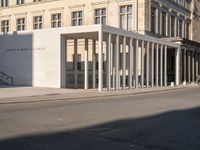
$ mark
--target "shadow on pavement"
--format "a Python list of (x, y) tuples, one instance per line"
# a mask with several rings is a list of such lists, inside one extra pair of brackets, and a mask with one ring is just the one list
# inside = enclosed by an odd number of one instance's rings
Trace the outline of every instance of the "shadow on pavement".
[(55, 133), (43, 134), (21, 137), (17, 137), (12, 139), (8, 139), (0, 141), (0, 150), (200, 150), (200, 107), (196, 108), (185, 110), (174, 111), (147, 117), (143, 118), (123, 120), (120, 120), (103, 124), (71, 131), (64, 131), (59, 133)]

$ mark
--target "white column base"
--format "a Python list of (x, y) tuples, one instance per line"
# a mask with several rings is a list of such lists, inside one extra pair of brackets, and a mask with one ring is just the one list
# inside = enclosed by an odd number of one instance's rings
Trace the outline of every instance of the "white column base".
[(184, 86), (187, 86), (187, 82), (185, 80), (183, 83)]

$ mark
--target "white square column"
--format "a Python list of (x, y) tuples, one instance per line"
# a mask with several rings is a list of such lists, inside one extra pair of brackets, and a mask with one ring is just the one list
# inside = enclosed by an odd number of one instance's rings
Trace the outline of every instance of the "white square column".
[(199, 66), (198, 57), (198, 53), (196, 53), (196, 79), (199, 73), (199, 69), (198, 71)]
[(130, 38), (129, 51), (129, 89), (132, 89), (133, 83), (133, 40), (134, 39)]
[(188, 51), (188, 81), (190, 84), (191, 80), (191, 53), (192, 52)]
[(160, 85), (162, 88), (163, 84), (163, 45), (161, 45), (160, 52)]
[(125, 90), (126, 88), (126, 37), (124, 37), (123, 41), (123, 45), (122, 60), (122, 89)]
[(138, 86), (138, 69), (139, 61), (139, 57), (138, 59), (139, 55), (138, 56), (139, 52), (138, 54), (139, 46), (139, 41), (140, 40), (136, 39), (136, 43), (135, 56), (135, 87), (137, 90)]
[(77, 43), (77, 39), (74, 39), (74, 88), (77, 88), (78, 86), (78, 67), (77, 69), (78, 60), (77, 55), (78, 57), (78, 51), (77, 53), (78, 49), (77, 47), (78, 47)]
[(164, 49), (164, 86), (167, 86), (167, 80), (168, 82), (167, 75), (167, 47), (165, 44)]
[(176, 85), (179, 85), (180, 83), (180, 59), (181, 49), (179, 48), (177, 48), (175, 52), (176, 56), (175, 54), (176, 60)]
[(151, 86), (153, 89), (154, 85), (154, 74), (155, 76), (154, 71), (154, 45), (156, 44), (152, 43), (151, 52), (151, 62), (152, 60), (151, 68), (152, 72), (150, 73), (152, 73), (151, 78)]
[(192, 81), (194, 84), (195, 78), (195, 52), (192, 52)]
[(60, 83), (61, 81), (60, 86), (62, 88), (66, 88), (66, 81), (67, 81), (66, 77), (67, 69), (66, 70), (67, 66), (66, 65), (67, 59), (66, 55), (67, 51), (67, 41), (66, 37), (62, 35), (60, 40), (61, 44), (60, 42), (61, 57), (61, 69), (60, 67), (61, 73), (61, 79)]
[(147, 44), (147, 48), (146, 53), (147, 57), (146, 58), (146, 87), (149, 88), (149, 75), (150, 77), (149, 70), (150, 65), (149, 67), (150, 61), (150, 43), (148, 40)]
[(93, 89), (97, 88), (96, 87), (96, 40), (93, 40), (92, 43), (92, 51), (93, 49), (92, 54), (92, 73), (93, 71), (92, 75), (93, 79), (92, 78), (93, 85)]
[(84, 70), (84, 89), (88, 89), (88, 39), (85, 39), (85, 57)]
[(159, 84), (159, 44), (157, 44), (156, 51), (156, 85), (158, 88)]
[(115, 90), (119, 90), (119, 35), (116, 36), (116, 39), (115, 46), (116, 44), (115, 48), (116, 46), (115, 53), (115, 76), (116, 80), (115, 85)]
[(144, 60), (145, 50), (144, 46), (145, 42), (143, 39), (142, 43), (141, 54), (141, 87), (144, 88)]
[(107, 67), (106, 72), (107, 70), (106, 74), (107, 82), (107, 90), (110, 91), (111, 89), (111, 37), (112, 37), (111, 33), (108, 34), (107, 49), (107, 53), (106, 51), (107, 55), (105, 56), (107, 56), (106, 60), (107, 58)]
[(98, 89), (99, 91), (103, 91), (103, 32), (101, 31), (99, 31), (98, 40), (98, 50), (99, 48), (98, 53), (99, 53), (98, 58), (99, 56), (98, 65)]

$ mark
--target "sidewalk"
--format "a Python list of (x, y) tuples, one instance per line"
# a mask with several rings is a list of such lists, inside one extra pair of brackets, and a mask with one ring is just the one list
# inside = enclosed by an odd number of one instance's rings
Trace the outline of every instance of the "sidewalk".
[(130, 95), (143, 94), (159, 92), (164, 92), (173, 90), (184, 89), (193, 87), (197, 87), (195, 86), (178, 86), (176, 87), (166, 87), (138, 89), (127, 90), (111, 91), (107, 91), (99, 92), (96, 90), (88, 90), (64, 89), (46, 88), (26, 87), (6, 88), (0, 88), (0, 104), (24, 103), (33, 102), (57, 101), (68, 101), (77, 99), (81, 99), (101, 97), (119, 96), (126, 95)]

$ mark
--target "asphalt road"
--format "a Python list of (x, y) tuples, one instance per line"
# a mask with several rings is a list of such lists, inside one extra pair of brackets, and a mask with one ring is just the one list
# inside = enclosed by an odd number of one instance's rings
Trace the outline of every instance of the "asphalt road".
[(41, 102), (18, 104), (6, 104), (0, 105), (0, 150), (200, 150), (200, 88), (188, 88), (190, 89), (185, 89), (167, 92), (130, 96), (120, 96), (116, 97), (84, 99), (69, 101)]

